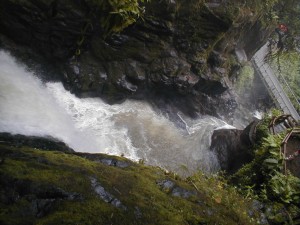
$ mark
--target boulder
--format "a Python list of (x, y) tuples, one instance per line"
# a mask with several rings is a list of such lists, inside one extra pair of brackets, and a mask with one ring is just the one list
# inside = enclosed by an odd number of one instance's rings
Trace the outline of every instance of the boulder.
[(230, 174), (234, 173), (239, 169), (245, 164), (250, 162), (253, 159), (254, 155), (252, 151), (252, 135), (250, 132), (252, 131), (251, 126), (252, 128), (253, 123), (252, 123), (243, 130), (233, 129), (220, 129), (213, 132), (210, 150), (214, 152), (217, 156), (218, 160), (220, 164), (221, 170), (224, 170)]

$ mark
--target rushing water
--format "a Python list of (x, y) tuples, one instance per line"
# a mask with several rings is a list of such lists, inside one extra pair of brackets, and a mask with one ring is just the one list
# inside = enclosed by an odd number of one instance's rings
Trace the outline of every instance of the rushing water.
[(121, 155), (136, 160), (143, 159), (148, 164), (160, 166), (184, 175), (193, 172), (198, 169), (202, 169), (208, 172), (218, 171), (219, 166), (215, 156), (209, 149), (211, 135), (214, 129), (227, 125), (222, 121), (213, 117), (206, 116), (193, 120), (178, 113), (178, 121), (185, 124), (185, 129), (179, 128), (164, 116), (156, 112), (145, 102), (129, 100), (119, 105), (109, 105), (97, 98), (91, 98), (79, 99), (64, 89), (61, 83), (43, 83), (31, 72), (26, 70), (25, 66), (17, 64), (8, 53), (0, 50), (0, 132), (9, 132), (15, 134), (42, 136), (52, 136), (63, 141), (77, 151)]

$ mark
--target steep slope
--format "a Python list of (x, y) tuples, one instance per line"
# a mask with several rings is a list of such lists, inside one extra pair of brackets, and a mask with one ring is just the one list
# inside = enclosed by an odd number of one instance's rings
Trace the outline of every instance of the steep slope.
[[(130, 224), (231, 224), (255, 224), (259, 220), (260, 214), (257, 208), (238, 195), (234, 189), (227, 187), (223, 181), (213, 177), (209, 178), (200, 173), (186, 180), (182, 180), (174, 174), (169, 174), (160, 169), (146, 166), (129, 161), (123, 158), (97, 154), (72, 153), (69, 149), (62, 151), (48, 150), (58, 146), (55, 142), (41, 139), (36, 140), (20, 136), (16, 138), (2, 133), (0, 148), (0, 224), (8, 224)], [(26, 145), (36, 143), (44, 146), (44, 150), (33, 148)], [(46, 148), (44, 142), (48, 143)], [(18, 143), (23, 143), (19, 147)]]

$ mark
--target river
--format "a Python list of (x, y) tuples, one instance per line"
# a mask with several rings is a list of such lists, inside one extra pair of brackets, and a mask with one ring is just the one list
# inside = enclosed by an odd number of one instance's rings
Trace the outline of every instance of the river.
[(29, 71), (26, 66), (19, 63), (9, 54), (0, 50), (0, 132), (9, 132), (13, 134), (18, 134), (38, 136), (51, 136), (63, 141), (77, 152), (103, 153), (115, 155), (122, 155), (135, 161), (142, 160), (147, 164), (164, 168), (182, 175), (188, 175), (200, 169), (210, 173), (218, 170), (219, 166), (216, 156), (209, 149), (211, 136), (214, 130), (228, 125), (222, 120), (209, 116), (202, 116), (196, 119), (191, 119), (178, 112), (178, 123), (184, 124), (184, 128), (176, 125), (176, 121), (171, 121), (165, 116), (152, 108), (147, 102), (128, 100), (121, 104), (108, 105), (99, 98), (78, 98), (66, 90), (60, 82), (51, 82), (43, 83), (33, 71)]

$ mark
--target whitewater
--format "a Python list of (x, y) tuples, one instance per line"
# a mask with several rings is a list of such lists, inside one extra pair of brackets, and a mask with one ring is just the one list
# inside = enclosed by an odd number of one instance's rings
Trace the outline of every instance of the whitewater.
[(221, 120), (210, 116), (203, 116), (197, 119), (191, 119), (178, 112), (178, 122), (184, 123), (185, 129), (179, 127), (172, 121), (152, 108), (147, 102), (128, 100), (122, 104), (108, 105), (99, 98), (78, 98), (65, 89), (60, 82), (42, 82), (34, 72), (28, 70), (26, 66), (19, 63), (9, 54), (0, 50), (0, 132), (8, 132), (14, 134), (20, 134), (32, 136), (51, 136), (64, 142), (76, 151), (80, 152), (101, 153), (124, 156), (135, 161), (142, 160), (148, 164), (171, 170), (183, 175), (190, 174), (200, 169), (210, 173), (219, 170), (219, 164), (215, 155), (209, 148), (213, 131), (221, 127), (229, 129), (233, 128)]

